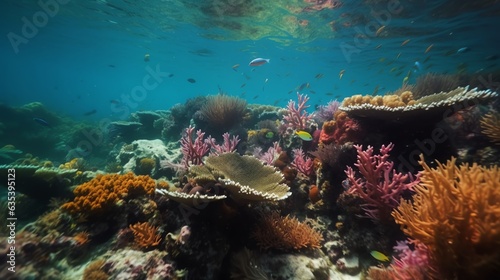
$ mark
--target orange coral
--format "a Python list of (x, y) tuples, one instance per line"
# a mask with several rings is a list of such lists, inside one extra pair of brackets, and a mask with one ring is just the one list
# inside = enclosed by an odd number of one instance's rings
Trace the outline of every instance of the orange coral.
[(73, 237), (73, 239), (78, 246), (84, 245), (84, 244), (88, 243), (90, 239), (89, 236), (90, 236), (87, 232), (83, 231), (78, 233)]
[(486, 114), (480, 121), (481, 125), (482, 133), (486, 135), (491, 141), (497, 143), (495, 144), (500, 145), (500, 114), (493, 114), (489, 113), (491, 114)]
[(146, 194), (151, 196), (154, 192), (156, 183), (153, 179), (148, 176), (136, 176), (132, 173), (128, 173), (123, 175), (115, 174), (98, 175), (90, 181), (78, 186), (74, 191), (75, 197), (73, 201), (64, 204), (60, 207), (72, 214), (83, 214), (91, 216), (102, 214), (108, 211), (115, 206), (118, 200)]
[(151, 225), (147, 222), (142, 223), (137, 223), (133, 225), (129, 225), (130, 229), (131, 229), (134, 235), (134, 240), (140, 247), (147, 248), (157, 246), (161, 241), (161, 236), (158, 234), (156, 234), (158, 228)]
[(261, 249), (266, 250), (271, 248), (284, 251), (297, 250), (304, 248), (320, 248), (321, 246), (320, 242), (323, 240), (322, 236), (312, 228), (306, 224), (300, 222), (295, 218), (293, 218), (288, 215), (285, 217), (281, 217), (277, 212), (272, 212), (271, 214), (264, 216), (259, 225), (257, 226), (252, 235)]
[(438, 163), (437, 169), (430, 168), (421, 158), (420, 163), (424, 169), (422, 173), (421, 183), (414, 188), (416, 193), (413, 197), (413, 202), (403, 201), (393, 213), (396, 222), (400, 224), (404, 233), (427, 246), (429, 251), (431, 265), (436, 267), (439, 273), (435, 278), (448, 279), (486, 279), (489, 273), (498, 272), (498, 261), (500, 257), (500, 169), (496, 166), (488, 168), (474, 164), (470, 167), (467, 163), (456, 167), (454, 157), (445, 164)]

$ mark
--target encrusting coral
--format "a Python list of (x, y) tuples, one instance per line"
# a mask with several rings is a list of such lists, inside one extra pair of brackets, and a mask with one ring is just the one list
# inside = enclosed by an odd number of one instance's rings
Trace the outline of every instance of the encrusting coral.
[(142, 223), (138, 223), (128, 226), (132, 231), (134, 235), (134, 240), (136, 244), (143, 248), (148, 248), (156, 246), (161, 242), (161, 236), (157, 232), (158, 228), (151, 225), (147, 222)]
[(482, 133), (486, 135), (490, 140), (498, 145), (500, 145), (500, 114), (495, 114), (489, 113), (491, 114), (487, 114), (483, 117), (482, 118), (480, 122), (482, 131)]
[(321, 248), (322, 235), (306, 224), (302, 223), (297, 219), (288, 215), (284, 217), (280, 216), (278, 212), (273, 212), (264, 216), (253, 232), (252, 235), (257, 242), (257, 244), (262, 250), (275, 249), (285, 251), (297, 250), (305, 248)]
[(103, 214), (113, 208), (119, 200), (138, 196), (139, 195), (150, 195), (154, 193), (156, 182), (148, 176), (136, 176), (132, 173), (128, 173), (123, 175), (115, 174), (97, 175), (97, 177), (75, 188), (74, 193), (75, 197), (73, 201), (64, 204), (60, 207), (72, 214), (82, 214), (88, 216)]
[(421, 175), (421, 183), (414, 187), (415, 194), (412, 201), (402, 201), (393, 214), (396, 222), (401, 225), (403, 232), (411, 238), (427, 246), (429, 254), (429, 262), (431, 266), (437, 268), (437, 274), (432, 276), (437, 279), (485, 279), (500, 272), (499, 266), (500, 254), (500, 169), (496, 166), (488, 168), (473, 164), (455, 165), (456, 159), (452, 158), (446, 164), (438, 163), (436, 168), (429, 167), (421, 158), (420, 163), (424, 169)]

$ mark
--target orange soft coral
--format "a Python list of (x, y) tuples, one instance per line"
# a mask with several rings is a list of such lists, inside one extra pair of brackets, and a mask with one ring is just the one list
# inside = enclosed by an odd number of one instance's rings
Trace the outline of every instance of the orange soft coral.
[(471, 166), (467, 164), (456, 166), (453, 158), (445, 164), (438, 163), (437, 169), (431, 168), (421, 159), (420, 163), (424, 169), (421, 178), (421, 183), (414, 188), (415, 194), (412, 201), (403, 201), (393, 213), (396, 222), (400, 224), (405, 234), (427, 246), (430, 258), (430, 264), (439, 271), (435, 278), (444, 279), (487, 279), (491, 273), (498, 273), (498, 261), (500, 257), (500, 169), (496, 166), (488, 168), (475, 164)]
[(147, 222), (142, 223), (138, 223), (129, 226), (132, 231), (134, 235), (134, 240), (140, 247), (145, 248), (153, 247), (158, 245), (161, 241), (161, 236), (156, 233), (158, 228), (151, 225)]
[(284, 251), (297, 250), (305, 248), (321, 248), (322, 235), (306, 224), (300, 222), (295, 218), (289, 216), (283, 217), (274, 211), (271, 214), (264, 216), (260, 224), (258, 225), (253, 233), (253, 237), (256, 239), (258, 246), (262, 249), (266, 250), (271, 248)]
[(114, 174), (99, 175), (90, 181), (78, 186), (74, 191), (75, 197), (73, 201), (64, 204), (60, 207), (72, 214), (82, 214), (88, 216), (93, 216), (105, 213), (115, 206), (117, 201), (121, 199), (125, 199), (142, 195), (151, 195), (154, 193), (156, 182), (148, 176), (136, 176), (130, 172), (124, 175)]

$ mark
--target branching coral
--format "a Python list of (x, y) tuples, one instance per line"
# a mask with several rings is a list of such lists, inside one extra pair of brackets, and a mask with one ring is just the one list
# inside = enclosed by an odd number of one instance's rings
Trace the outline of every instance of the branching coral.
[(148, 176), (135, 176), (131, 172), (123, 175), (115, 174), (98, 175), (90, 181), (78, 186), (74, 191), (75, 197), (73, 201), (64, 204), (60, 207), (72, 214), (81, 214), (90, 216), (94, 216), (104, 214), (112, 209), (120, 199), (127, 199), (131, 197), (135, 197), (141, 195), (150, 195), (154, 193), (156, 182)]
[(292, 166), (298, 170), (301, 173), (309, 177), (310, 176), (314, 174), (314, 170), (313, 161), (310, 157), (306, 156), (301, 148), (299, 148), (293, 150), (294, 156), (293, 163), (292, 161)]
[(302, 130), (307, 129), (309, 125), (312, 120), (312, 116), (308, 114), (306, 110), (310, 105), (305, 105), (310, 98), (306, 95), (302, 95), (297, 92), (298, 104), (297, 104), (292, 100), (289, 101), (283, 118), (285, 128), (290, 128), (294, 130)]
[(414, 187), (415, 194), (412, 201), (403, 201), (393, 213), (394, 218), (401, 227), (405, 234), (427, 246), (429, 253), (429, 263), (437, 268), (438, 272), (434, 277), (441, 279), (486, 279), (488, 275), (498, 274), (499, 270), (498, 261), (500, 257), (500, 207), (500, 171), (498, 166), (487, 168), (475, 164), (471, 165), (465, 164), (456, 166), (454, 157), (445, 164), (438, 163), (436, 168), (429, 167), (421, 158), (420, 163), (423, 168), (421, 179), (421, 183)]
[(320, 248), (323, 239), (320, 233), (317, 232), (306, 224), (299, 222), (298, 219), (288, 216), (283, 217), (273, 211), (271, 214), (264, 216), (252, 234), (260, 248), (264, 250), (275, 249), (285, 251), (297, 250), (305, 248)]
[(393, 168), (394, 163), (389, 160), (389, 153), (394, 146), (392, 143), (387, 146), (382, 145), (380, 149), (380, 155), (373, 155), (373, 147), (369, 146), (364, 152), (361, 145), (353, 145), (357, 150), (357, 162), (355, 165), (358, 169), (361, 177), (358, 177), (355, 171), (349, 166), (345, 172), (350, 186), (347, 192), (358, 196), (365, 202), (361, 206), (365, 212), (366, 216), (376, 221), (386, 222), (390, 220), (391, 216), (391, 211), (398, 206), (400, 200), (405, 191), (410, 190), (418, 183), (418, 177), (415, 181), (410, 174), (399, 173)]
[(161, 235), (157, 234), (158, 228), (151, 225), (147, 222), (142, 223), (138, 223), (128, 226), (132, 231), (134, 235), (134, 240), (136, 244), (143, 248), (148, 248), (156, 246), (161, 242)]
[(500, 114), (496, 113), (496, 114), (489, 113), (491, 114), (486, 114), (480, 121), (481, 125), (482, 133), (486, 135), (491, 141), (497, 143), (495, 144), (500, 145)]

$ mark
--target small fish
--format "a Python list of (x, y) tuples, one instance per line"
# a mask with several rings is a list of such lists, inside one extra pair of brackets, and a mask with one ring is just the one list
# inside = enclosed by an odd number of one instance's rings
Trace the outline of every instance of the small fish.
[(239, 87), (242, 88), (246, 86), (246, 83), (244, 83)]
[(379, 85), (377, 85), (374, 90), (372, 94), (372, 96), (378, 95), (377, 94), (379, 90)]
[(345, 72), (345, 69), (342, 69), (339, 73), (339, 79), (343, 79), (342, 78)]
[(492, 55), (485, 57), (485, 61), (486, 60), (490, 61), (498, 59), (498, 56), (496, 55)]
[(415, 71), (416, 73), (416, 71), (420, 71), (422, 70), (422, 66), (419, 61), (415, 61), (414, 65)]
[(287, 93), (288, 94), (290, 94), (294, 91), (292, 90)]
[(371, 251), (370, 253), (372, 257), (380, 261), (387, 262), (391, 260), (384, 254), (378, 251)]
[(175, 74), (171, 73), (167, 76), (170, 78), (174, 76), (174, 75)]
[(375, 36), (377, 36), (384, 30), (386, 26), (384, 25), (379, 28), (377, 30), (375, 34)]
[(316, 80), (317, 79), (321, 79), (324, 75), (322, 73), (318, 73), (320, 74), (315, 75)]
[(260, 96), (258, 95), (256, 95), (252, 98), (255, 99), (256, 99)]
[(376, 46), (375, 49), (379, 49), (382, 45), (383, 44), (380, 44)]
[(424, 53), (427, 53), (432, 49), (433, 45), (432, 43), (431, 45), (429, 45), (426, 49)]
[(266, 85), (268, 83), (269, 79), (267, 77), (264, 82)]
[(431, 57), (430, 55), (426, 57), (423, 62), (424, 63), (428, 62)]
[(240, 65), (241, 64), (236, 64), (232, 66), (232, 68), (236, 73), (237, 71), (237, 70)]
[(311, 94), (315, 94), (317, 93), (313, 90), (309, 90), (309, 91)]
[(386, 58), (385, 57), (381, 57), (379, 60), (380, 63), (381, 61), (381, 63), (386, 61)]
[(404, 46), (410, 42), (410, 39), (408, 39), (404, 41), (401, 43), (401, 46)]
[(304, 83), (300, 85), (297, 89), (299, 91), (303, 90), (305, 88), (309, 88), (310, 86), (311, 85), (307, 82), (308, 83)]
[(450, 56), (456, 53), (456, 51), (454, 50), (450, 50), (444, 53), (445, 56)]
[(149, 62), (150, 60), (150, 54), (148, 53), (144, 55), (144, 60), (145, 62)]
[(401, 51), (400, 54), (399, 52), (396, 58), (397, 59), (399, 59), (401, 55)]
[(463, 48), (458, 49), (456, 53), (458, 54), (463, 53), (470, 51), (470, 48), (466, 47), (461, 47)]
[(35, 117), (34, 119), (33, 117), (33, 121), (34, 121), (44, 126), (49, 127), (50, 127), (50, 124), (46, 121), (43, 119)]
[(267, 63), (270, 63), (270, 59), (258, 58), (254, 59), (249, 63), (249, 66), (260, 66)]
[(115, 68), (115, 65), (111, 64), (109, 64), (108, 67), (113, 68)]
[(196, 80), (192, 78), (190, 78), (186, 80), (190, 83), (196, 83)]
[(87, 112), (86, 112), (82, 115), (86, 116), (89, 116), (94, 114), (98, 111), (95, 109), (92, 110)]
[(298, 136), (301, 139), (305, 141), (312, 141), (313, 138), (312, 137), (309, 133), (305, 131), (300, 130), (295, 132)]
[(396, 71), (398, 68), (399, 67), (394, 67), (390, 69), (390, 71), (391, 73)]
[(333, 96), (333, 93), (331, 92), (327, 92), (326, 95), (329, 96)]

